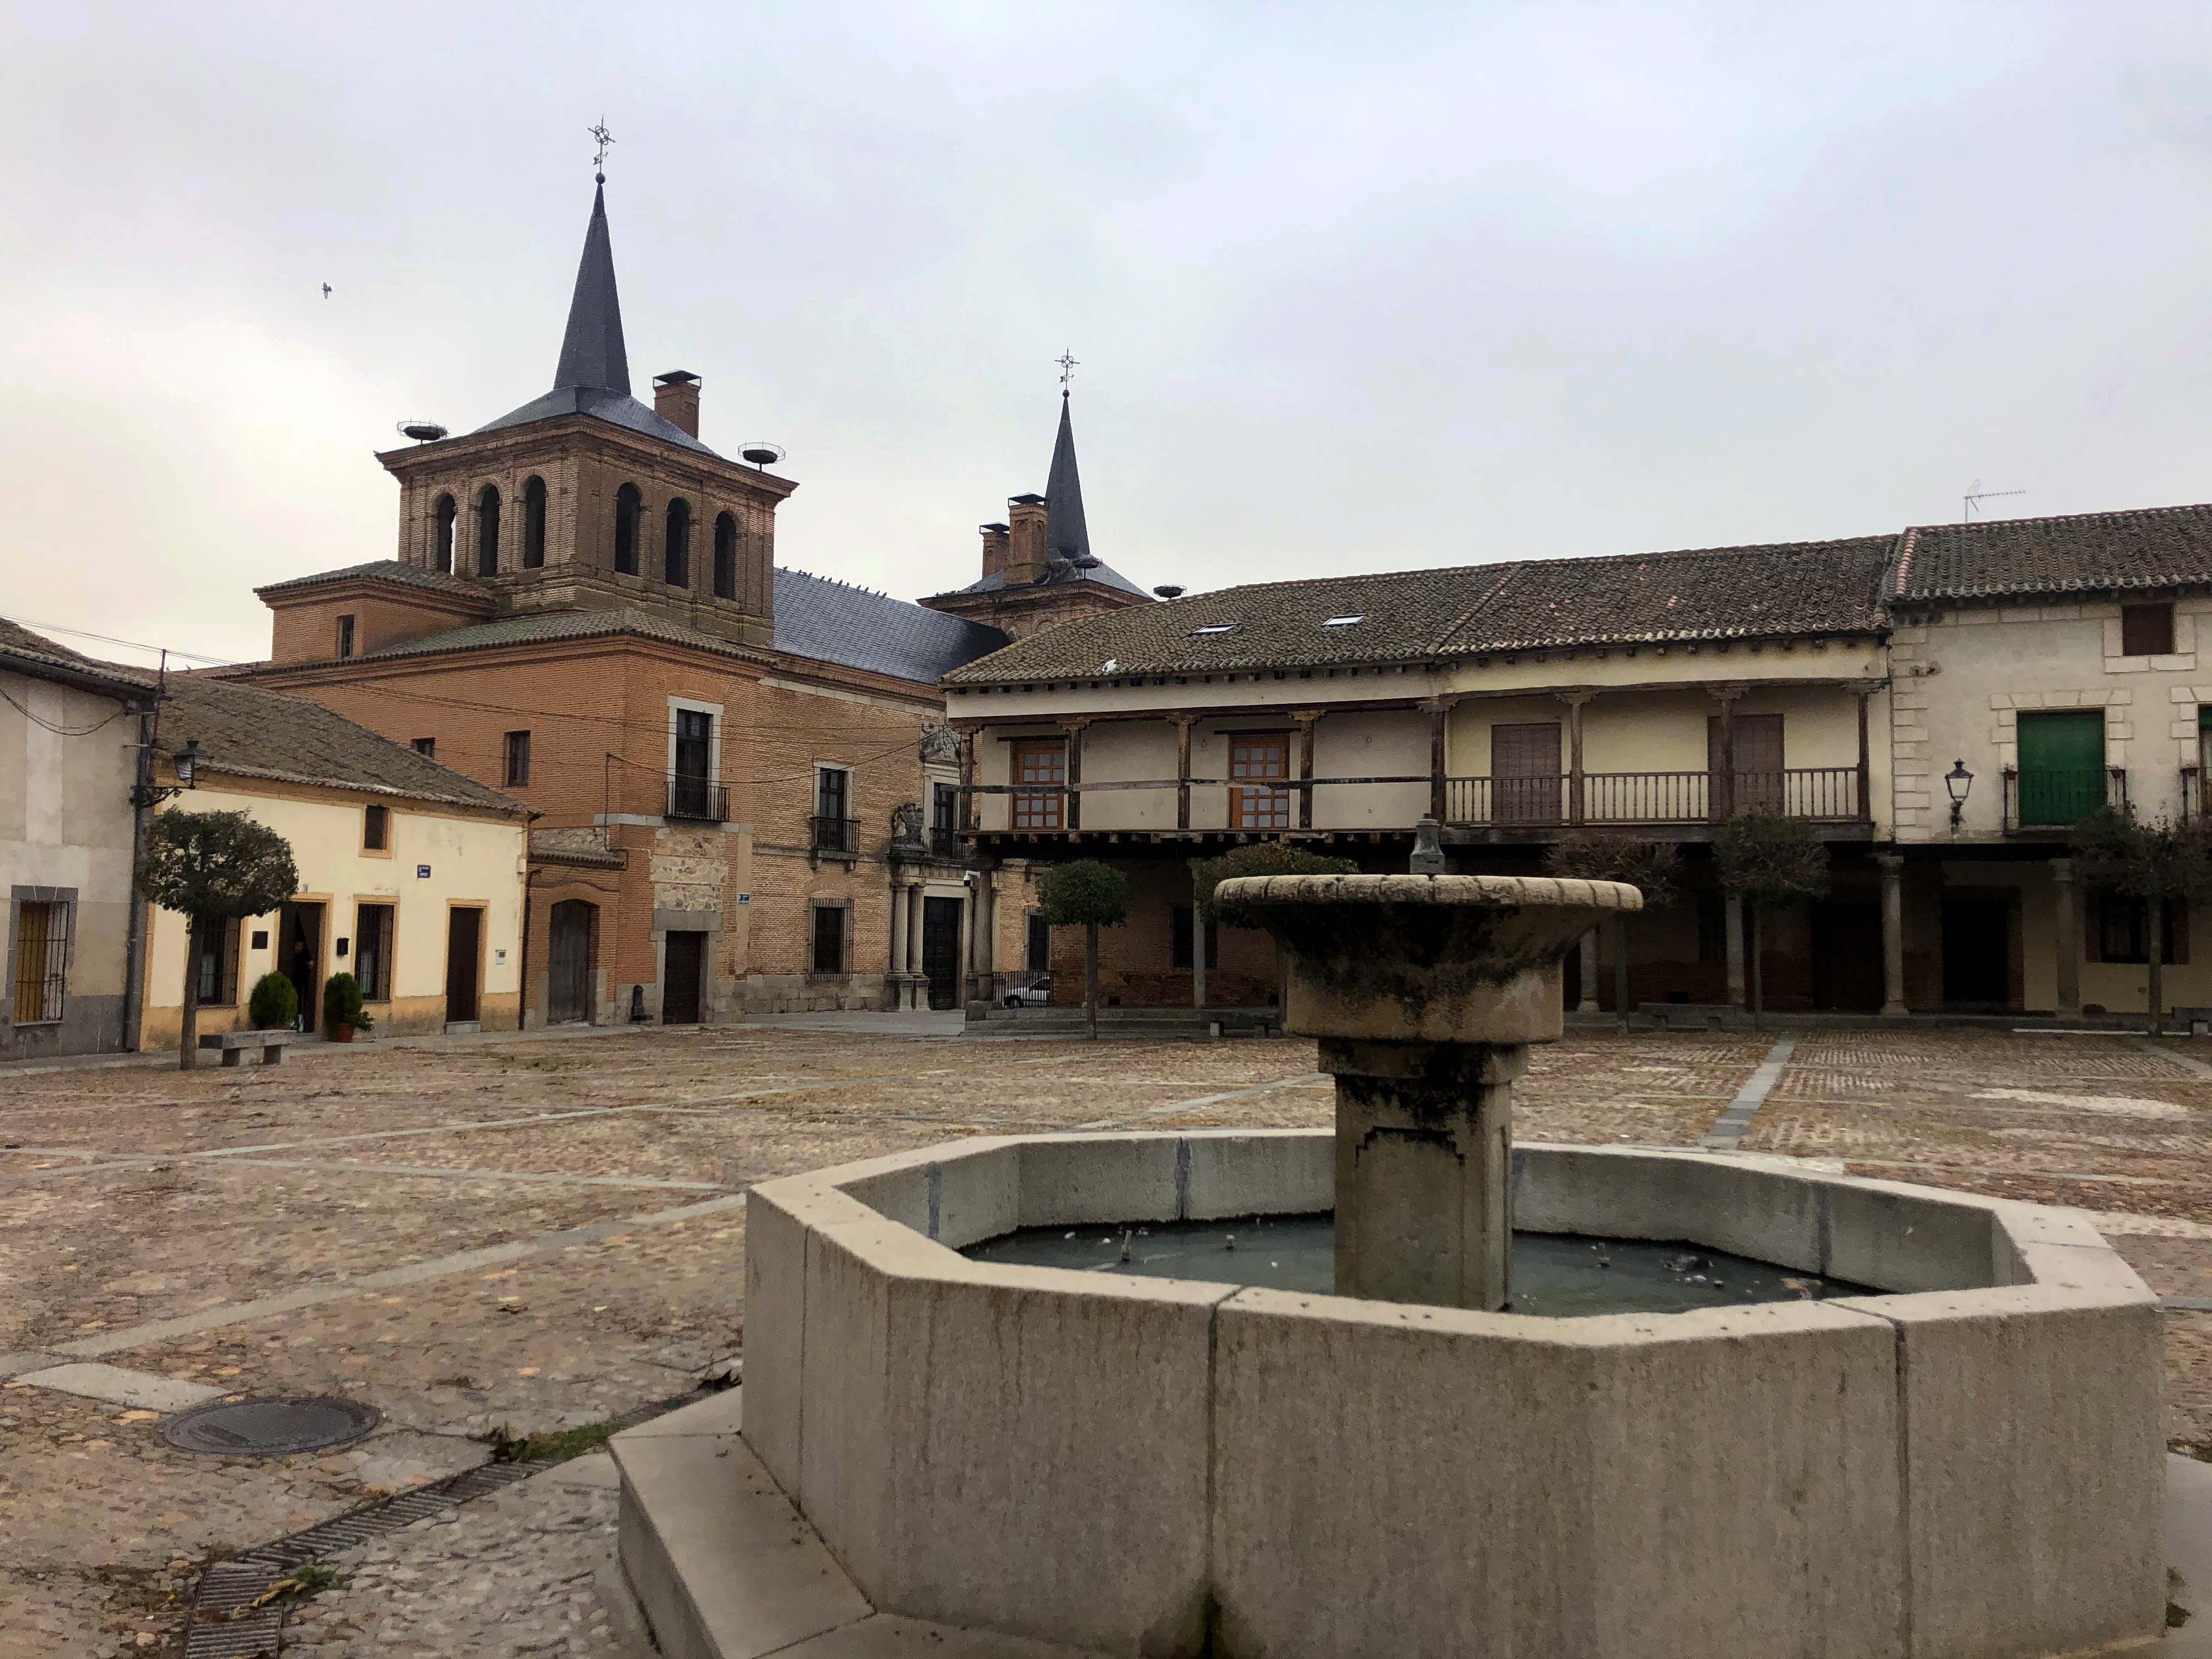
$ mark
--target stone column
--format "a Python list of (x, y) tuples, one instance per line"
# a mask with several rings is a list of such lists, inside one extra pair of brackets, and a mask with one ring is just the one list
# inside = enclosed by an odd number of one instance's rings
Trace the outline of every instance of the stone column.
[(908, 883), (904, 890), (904, 901), (908, 911), (906, 939), (907, 951), (905, 970), (910, 976), (921, 972), (921, 944), (923, 909), (921, 884), (918, 882)]
[(996, 999), (997, 891), (994, 870), (988, 864), (978, 871), (975, 890), (977, 908), (975, 948), (977, 975), (982, 982), (979, 994), (986, 1000)]
[(974, 995), (974, 988), (971, 982), (974, 967), (975, 892), (972, 885), (963, 884), (960, 911), (960, 927), (957, 954), (958, 973), (957, 976), (957, 994), (962, 1007)]
[(1885, 1016), (1901, 1016), (1908, 1012), (1905, 999), (1902, 883), (1902, 856), (1893, 852), (1875, 854), (1881, 878), (1884, 985), (1884, 1000), (1881, 1012)]
[(1526, 1071), (1528, 1045), (1376, 1042), (1324, 1037), (1320, 1064), (1336, 1076), (1334, 1286), (1339, 1296), (1486, 1310), (1510, 1304), (1510, 1175), (1513, 1083)]
[(1206, 927), (1202, 909), (1198, 902), (1197, 885), (1200, 860), (1193, 859), (1188, 861), (1193, 882), (1192, 939), (1194, 992), (1194, 1007), (1202, 1009), (1206, 1006)]
[(1726, 895), (1724, 904), (1725, 957), (1727, 967), (1727, 988), (1729, 1003), (1739, 1008), (1746, 1006), (1747, 1000), (1744, 945), (1743, 910), (1741, 899), (1732, 892)]
[(890, 884), (890, 945), (888, 973), (891, 981), (890, 1003), (894, 1009), (902, 1005), (897, 981), (904, 970), (906, 957), (906, 925), (907, 916), (906, 884), (894, 876)]
[(2079, 899), (2071, 858), (2058, 858), (2051, 861), (2056, 898), (2055, 939), (2057, 1012), (2062, 1018), (2079, 1018), (2081, 1006), (2080, 976), (2081, 957)]
[(1600, 1012), (1598, 998), (1599, 975), (1599, 947), (1600, 930), (1593, 927), (1581, 939), (1579, 948), (1579, 998), (1577, 1011), (1581, 1013), (1595, 1013)]

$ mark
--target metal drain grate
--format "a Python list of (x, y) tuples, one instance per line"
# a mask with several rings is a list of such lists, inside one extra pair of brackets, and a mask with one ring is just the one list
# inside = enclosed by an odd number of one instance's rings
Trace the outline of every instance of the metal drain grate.
[[(182, 1659), (276, 1659), (286, 1606), (280, 1601), (258, 1608), (252, 1605), (273, 1583), (301, 1565), (338, 1553), (521, 1481), (554, 1465), (547, 1462), (488, 1462), (459, 1474), (375, 1502), (210, 1566), (198, 1582), (185, 1632)], [(701, 1399), (696, 1393), (649, 1402), (611, 1419), (610, 1429), (617, 1432)]]
[(343, 1445), (366, 1437), (381, 1423), (381, 1413), (368, 1405), (332, 1396), (300, 1399), (267, 1399), (207, 1405), (178, 1413), (163, 1422), (161, 1437), (172, 1446), (193, 1453), (252, 1457), (285, 1456)]

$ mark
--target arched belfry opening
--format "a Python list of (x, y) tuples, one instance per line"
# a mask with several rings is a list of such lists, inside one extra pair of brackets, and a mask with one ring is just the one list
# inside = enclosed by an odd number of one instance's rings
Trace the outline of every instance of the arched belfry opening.
[(617, 572), (633, 575), (639, 573), (639, 532), (642, 509), (642, 493), (635, 483), (625, 483), (617, 489), (615, 500), (614, 545), (614, 567)]
[(736, 517), (726, 510), (717, 517), (714, 528), (712, 579), (712, 592), (716, 598), (733, 599), (738, 597), (737, 574), (738, 534)]
[(431, 561), (433, 568), (439, 572), (449, 574), (453, 570), (454, 534), (458, 505), (451, 494), (441, 494), (436, 499), (432, 508), (432, 536)]
[(664, 580), (670, 586), (685, 589), (690, 586), (690, 556), (691, 511), (688, 501), (678, 496), (669, 502), (665, 517)]
[(476, 539), (477, 572), (481, 577), (498, 574), (501, 512), (501, 497), (496, 486), (486, 485), (478, 495), (476, 511)]
[(534, 475), (526, 481), (522, 492), (524, 515), (521, 564), (524, 568), (541, 568), (545, 562), (547, 490), (543, 478)]

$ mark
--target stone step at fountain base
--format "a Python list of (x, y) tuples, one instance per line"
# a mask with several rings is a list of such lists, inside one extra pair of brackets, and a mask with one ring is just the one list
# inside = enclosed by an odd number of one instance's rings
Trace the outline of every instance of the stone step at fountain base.
[(733, 1389), (613, 1437), (609, 1445), (622, 1477), (619, 1556), (623, 1574), (665, 1659), (1086, 1659), (1079, 1650), (877, 1613), (739, 1437), (742, 1389)]

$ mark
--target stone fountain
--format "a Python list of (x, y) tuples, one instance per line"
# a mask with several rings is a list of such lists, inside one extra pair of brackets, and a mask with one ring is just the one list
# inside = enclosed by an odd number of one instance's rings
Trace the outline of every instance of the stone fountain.
[[(1668, 1150), (1511, 1144), (1511, 1091), (1532, 1044), (1559, 1034), (1559, 957), (1604, 911), (1637, 904), (1634, 890), (1603, 884), (1489, 878), (1345, 877), (1224, 883), (1218, 900), (1283, 939), (1291, 957), (1288, 1024), (1318, 1039), (1338, 1090), (1335, 1130), (987, 1137), (762, 1184), (748, 1195), (744, 1398), (696, 1440), (621, 1438), (623, 1567), (671, 1655), (1105, 1654), (1245, 1659), (1574, 1655), (1605, 1659), (2022, 1659), (2151, 1642), (2162, 1628), (2160, 1340), (2156, 1299), (2084, 1220), (2038, 1206), (1813, 1171), (1790, 1161)], [(1727, 1251), (1826, 1289), (1722, 1306), (1541, 1318), (1509, 1279), (1516, 1237)], [(1129, 1277), (1114, 1266), (1139, 1233), (1334, 1214), (1334, 1291), (1273, 1288), (1245, 1272)], [(1105, 1248), (1097, 1271), (980, 1258), (1032, 1238)]]

